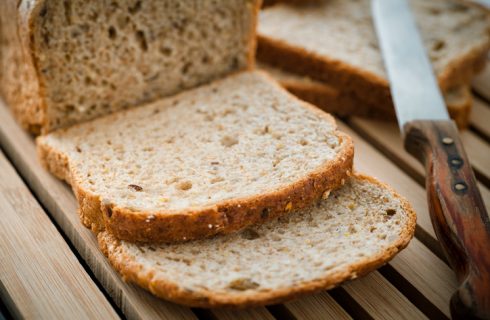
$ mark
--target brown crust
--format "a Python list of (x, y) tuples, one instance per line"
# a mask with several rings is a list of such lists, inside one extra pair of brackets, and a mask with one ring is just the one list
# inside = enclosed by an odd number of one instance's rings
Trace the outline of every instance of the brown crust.
[(255, 62), (257, 46), (257, 28), (259, 12), (262, 5), (263, 0), (252, 0), (254, 7), (252, 13), (252, 18), (253, 20), (251, 24), (250, 36), (248, 40), (249, 46), (247, 56), (248, 54), (248, 65), (243, 70), (251, 70), (255, 68)]
[[(291, 210), (305, 207), (321, 197), (326, 190), (333, 190), (341, 186), (352, 170), (354, 149), (351, 137), (337, 130), (338, 137), (344, 146), (334, 159), (325, 163), (312, 172), (306, 173), (303, 178), (290, 184), (262, 194), (236, 199), (222, 201), (215, 204), (199, 208), (184, 210), (145, 212), (131, 210), (107, 203), (103, 203), (100, 196), (82, 188), (80, 183), (81, 179), (74, 170), (70, 168), (70, 161), (66, 155), (48, 145), (41, 137), (37, 139), (37, 147), (40, 160), (44, 167), (60, 178), (71, 184), (79, 203), (79, 211), (83, 224), (96, 232), (106, 229), (119, 239), (137, 242), (171, 242), (204, 238), (219, 234), (224, 234), (236, 231), (252, 224), (274, 218)], [(286, 91), (269, 76), (265, 73), (259, 72), (268, 81), (293, 99), (302, 104), (304, 108), (330, 122), (335, 123), (334, 119), (329, 115), (302, 101)]]
[(463, 98), (463, 102), (454, 104), (447, 102), (447, 107), (450, 117), (454, 120), (457, 125), (459, 129), (465, 129), (469, 126), (471, 109), (473, 104), (473, 100), (471, 92), (471, 88), (468, 86), (463, 86), (462, 90)]
[[(258, 34), (257, 59), (273, 66), (299, 74), (309, 76), (330, 85), (335, 88), (341, 88), (344, 93), (350, 95), (357, 100), (366, 102), (383, 110), (394, 110), (387, 80), (367, 71), (352, 66), (344, 62), (332, 59), (327, 56), (322, 56), (293, 45), (281, 40)], [(439, 85), (443, 91), (459, 85), (467, 85), (475, 74), (482, 69), (485, 63), (487, 54), (490, 48), (490, 41), (488, 40), (479, 46), (474, 47), (471, 51), (461, 56), (450, 64), (446, 68), (438, 77)]]
[[(327, 112), (336, 114), (341, 117), (352, 116), (357, 116), (388, 121), (396, 121), (396, 116), (393, 109), (389, 110), (381, 110), (376, 106), (364, 100), (361, 100), (352, 95), (341, 92), (328, 85), (318, 82), (302, 81), (300, 80), (278, 79), (281, 85), (299, 98), (315, 105)], [(464, 98), (461, 102), (453, 103), (446, 101), (449, 114), (456, 123), (459, 129), (464, 129), (468, 127), (469, 123), (469, 117), (472, 105), (472, 98), (469, 86), (461, 85)]]
[[(0, 83), (2, 96), (10, 107), (15, 117), (22, 127), (35, 134), (39, 134), (41, 125), (43, 121), (44, 116), (38, 78), (32, 54), (32, 43), (31, 30), (33, 30), (32, 21), (33, 17), (40, 9), (44, 1), (43, 0), (31, 1), (23, 1), (18, 4), (16, 0), (6, 0), (0, 5), (1, 13), (9, 16), (2, 20), (2, 27), (0, 28), (4, 39), (8, 39), (8, 41), (3, 41), (1, 50), (5, 52), (2, 56), (1, 67), (5, 69)], [(4, 45), (8, 42), (8, 46)]]
[(142, 265), (138, 264), (119, 247), (121, 241), (109, 238), (103, 233), (98, 235), (99, 245), (113, 266), (123, 277), (126, 281), (135, 283), (161, 298), (189, 306), (210, 308), (211, 307), (247, 307), (279, 303), (307, 294), (330, 289), (341, 284), (342, 282), (362, 276), (375, 269), (385, 264), (390, 260), (400, 251), (406, 247), (413, 236), (416, 224), (416, 215), (409, 202), (386, 185), (377, 181), (372, 177), (356, 174), (355, 178), (364, 180), (387, 189), (392, 195), (400, 200), (408, 218), (406, 226), (396, 241), (384, 251), (371, 257), (367, 257), (343, 270), (339, 271), (327, 278), (313, 280), (298, 284), (296, 286), (273, 291), (245, 293), (241, 296), (232, 296), (222, 293), (218, 293), (211, 291), (199, 292), (199, 293), (186, 290), (170, 280), (154, 277), (155, 270), (145, 270)]
[(335, 114), (341, 117), (352, 116), (358, 116), (382, 120), (396, 120), (394, 110), (379, 110), (379, 108), (365, 101), (358, 99), (350, 94), (343, 93), (339, 90), (335, 89), (328, 85), (318, 82), (286, 80), (277, 79), (284, 88), (301, 99), (310, 103), (320, 108), (326, 112)]

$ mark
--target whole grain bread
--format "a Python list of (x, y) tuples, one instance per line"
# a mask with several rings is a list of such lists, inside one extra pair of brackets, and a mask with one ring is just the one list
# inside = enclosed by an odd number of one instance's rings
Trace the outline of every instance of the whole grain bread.
[(140, 245), (118, 240), (107, 232), (103, 232), (98, 235), (99, 244), (111, 263), (127, 281), (135, 283), (162, 298), (186, 305), (202, 307), (216, 307), (227, 306), (242, 307), (278, 303), (304, 294), (332, 288), (347, 280), (355, 279), (384, 264), (408, 244), (415, 230), (416, 216), (408, 202), (386, 186), (367, 176), (353, 176), (342, 188), (332, 192), (315, 205), (259, 225), (250, 227), (238, 233), (185, 243), (169, 245)]
[(36, 133), (47, 132), (151, 101), (216, 79), (235, 71), (250, 68), (253, 64), (255, 48), (255, 24), (261, 0), (224, 0), (210, 1), (188, 0), (147, 0), (99, 1), (72, 0), (58, 1), (36, 0), (23, 1), (3, 0), (0, 4), (1, 55), (0, 66), (2, 73), (0, 86), (4, 97), (23, 126)]
[(257, 222), (267, 220), (312, 203), (326, 192), (341, 186), (352, 169), (353, 147), (351, 139), (338, 130), (332, 117), (288, 93), (263, 72), (244, 72), (142, 107), (124, 111), (54, 132), (37, 138), (38, 151), (42, 164), (57, 176), (71, 184), (79, 202), (81, 219), (86, 226), (97, 232), (106, 228), (118, 238), (131, 241), (160, 242), (189, 240), (235, 231)]
[[(378, 105), (360, 99), (348, 93), (320, 81), (312, 79), (307, 76), (297, 75), (263, 63), (258, 62), (257, 66), (270, 74), (286, 89), (301, 99), (319, 107), (324, 111), (338, 115), (342, 117), (349, 116), (359, 116), (373, 118), (383, 120), (395, 120), (394, 110), (381, 110)], [(444, 97), (449, 114), (453, 118), (460, 129), (466, 128), (469, 124), (469, 117), (473, 101), (471, 93), (470, 87), (466, 85), (459, 86), (446, 90)]]
[[(372, 21), (369, 1), (323, 0), (314, 5), (298, 6), (279, 4), (266, 8), (260, 13), (258, 31), (258, 59), (274, 66), (319, 80), (335, 88), (340, 88), (358, 101), (363, 101), (388, 111), (393, 109), (387, 78)], [(441, 88), (445, 92), (462, 85), (468, 86), (473, 75), (483, 67), (490, 44), (489, 17), (485, 10), (455, 0), (439, 1), (410, 0), (410, 3)]]

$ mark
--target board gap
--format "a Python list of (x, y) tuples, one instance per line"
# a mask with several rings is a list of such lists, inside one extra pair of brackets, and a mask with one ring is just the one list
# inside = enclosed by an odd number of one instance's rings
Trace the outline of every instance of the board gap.
[(346, 290), (341, 287), (337, 287), (328, 291), (328, 292), (337, 303), (351, 316), (355, 319), (359, 319), (368, 320), (374, 318), (365, 310), (364, 310), (360, 304), (346, 292)]
[(448, 319), (445, 314), (441, 311), (434, 305), (418, 290), (397, 271), (393, 267), (389, 265), (385, 265), (378, 269), (382, 276), (384, 277), (394, 286), (421, 311), (430, 319)]

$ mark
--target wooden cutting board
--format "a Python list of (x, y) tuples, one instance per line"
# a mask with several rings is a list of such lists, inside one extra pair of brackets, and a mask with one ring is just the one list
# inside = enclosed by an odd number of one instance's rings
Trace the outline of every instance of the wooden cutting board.
[[(396, 124), (354, 118), (339, 122), (339, 127), (353, 137), (356, 151), (355, 164), (358, 171), (368, 173), (391, 185), (412, 203), (418, 214), (418, 223), (416, 234), (410, 245), (385, 266), (363, 278), (352, 281), (336, 289), (323, 292), (279, 305), (243, 310), (215, 309), (211, 310), (191, 309), (158, 299), (138, 287), (126, 284), (112, 268), (98, 248), (95, 236), (79, 222), (76, 200), (69, 187), (52, 176), (42, 168), (37, 160), (33, 138), (24, 132), (14, 121), (6, 106), (0, 102), (0, 213), (3, 221), (0, 227), (0, 297), (10, 314), (30, 318), (74, 318), (185, 319), (336, 319), (363, 318), (392, 319), (449, 318), (449, 299), (456, 286), (454, 275), (446, 263), (432, 229), (426, 203), (422, 167), (403, 150)], [(484, 75), (481, 81), (474, 84), (478, 91), (469, 131), (463, 133), (464, 143), (478, 177), (483, 196), (488, 206), (490, 201), (490, 99), (488, 84)], [(485, 75), (490, 78), (490, 69)]]

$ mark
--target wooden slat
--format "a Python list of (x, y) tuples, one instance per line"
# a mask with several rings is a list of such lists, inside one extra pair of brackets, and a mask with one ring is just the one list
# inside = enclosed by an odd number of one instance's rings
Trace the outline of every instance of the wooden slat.
[(470, 160), (472, 166), (478, 179), (479, 180), (488, 187), (490, 187), (490, 145), (481, 138), (474, 134), (473, 132), (467, 130), (459, 133), (460, 135), (465, 149)]
[(476, 92), (483, 97), (489, 102), (490, 102), (490, 63), (487, 63), (487, 65), (485, 69), (473, 79), (473, 87)]
[(470, 118), (471, 126), (487, 139), (487, 143), (490, 139), (490, 106), (485, 102), (479, 98), (474, 97), (473, 102), (473, 109), (471, 115), (470, 113)]
[[(76, 209), (76, 202), (69, 187), (52, 176), (39, 165), (32, 139), (16, 125), (6, 107), (0, 105), (0, 118), (8, 120), (0, 124), (0, 140), (10, 152), (15, 159), (17, 164), (26, 176), (32, 188), (39, 193), (46, 207), (53, 213), (55, 218), (73, 242), (94, 271), (101, 282), (107, 289), (128, 318), (151, 318), (164, 315), (170, 318), (177, 316), (184, 318), (190, 318), (194, 317), (188, 308), (181, 307), (158, 299), (140, 289), (135, 286), (125, 284), (110, 266), (103, 255), (99, 251), (95, 238), (79, 221)], [(210, 310), (215, 318), (224, 320), (227, 316), (226, 311)], [(263, 315), (272, 316), (265, 308), (257, 308), (252, 312)], [(253, 311), (243, 311), (243, 318)], [(235, 316), (240, 316), (242, 311), (234, 311)], [(296, 304), (302, 305), (301, 299)], [(329, 308), (325, 305), (324, 309)], [(336, 310), (331, 311), (335, 314)]]
[[(9, 125), (0, 124), (0, 140), (5, 140), (9, 146), (12, 154), (17, 155), (19, 166), (27, 175), (28, 180), (36, 182), (32, 184), (34, 189), (38, 189), (39, 193), (47, 192), (48, 194), (44, 196), (48, 201), (47, 207), (51, 206), (56, 210), (60, 211), (59, 215), (59, 219), (66, 219), (68, 215), (76, 216), (74, 209), (68, 214), (63, 213), (63, 206), (74, 207), (75, 203), (70, 191), (64, 184), (62, 189), (55, 186), (60, 184), (57, 180), (53, 178), (42, 169), (39, 166), (33, 156), (33, 149), (32, 142), (27, 136), (27, 140), (22, 144), (15, 144), (10, 140), (6, 134), (6, 132), (11, 132), (12, 128), (8, 128)], [(363, 291), (368, 292), (368, 295), (372, 296), (379, 296), (385, 294), (397, 296), (398, 295), (403, 296), (382, 277), (378, 281), (386, 282), (382, 286), (376, 287), (369, 287)], [(366, 302), (365, 297), (363, 301), (360, 297), (355, 297), (356, 301), (362, 306), (371, 310), (372, 305)], [(404, 304), (396, 306), (395, 311), (390, 311), (395, 313), (401, 310), (411, 309), (410, 308), (414, 306), (408, 301), (408, 306)], [(52, 189), (44, 187), (47, 183), (46, 181), (53, 185), (54, 193), (48, 192)], [(23, 133), (17, 128), (17, 132), (14, 131), (13, 135), (18, 139), (20, 134), (22, 137)], [(426, 298), (436, 305), (438, 301), (430, 296)], [(90, 252), (85, 255), (92, 256), (97, 255), (98, 250), (95, 248), (96, 253)], [(416, 270), (417, 269), (413, 259), (409, 265)], [(4, 109), (2, 114), (0, 109), (0, 117), (4, 116), (9, 116)], [(74, 232), (77, 233), (80, 231), (75, 229), (76, 226), (81, 226), (76, 218), (76, 223)], [(104, 275), (107, 271), (103, 270), (95, 273)], [(98, 266), (100, 261), (96, 260), (96, 262), (92, 262), (92, 265)], [(26, 149), (32, 149), (30, 153), (26, 153)], [(71, 203), (63, 205), (64, 200)], [(427, 279), (432, 276), (430, 272), (427, 275)], [(64, 224), (75, 224), (69, 221)], [(17, 127), (15, 124), (9, 124), (10, 126)], [(113, 279), (109, 279), (107, 282), (113, 282)], [(69, 196), (62, 194), (68, 192)], [(103, 263), (101, 267), (105, 268), (106, 267)], [(104, 258), (102, 257), (103, 261), (107, 264)], [(130, 301), (129, 303), (135, 303), (135, 301)], [(423, 292), (420, 288), (416, 288), (420, 291)], [(50, 179), (46, 180), (46, 175)], [(110, 272), (113, 270), (108, 267)], [(386, 170), (383, 166), (383, 172)], [(54, 198), (58, 195), (58, 199)], [(388, 291), (384, 292), (388, 287)], [(134, 305), (131, 309), (135, 309)], [(135, 316), (139, 316), (137, 312)], [(83, 228), (82, 226), (83, 231), (87, 231)], [(434, 288), (431, 284), (428, 285)], [(37, 183), (38, 188), (35, 187)], [(91, 239), (93, 238), (89, 233)], [(115, 277), (119, 279), (116, 274)], [(383, 292), (380, 291), (382, 287)], [(400, 310), (396, 311), (398, 307)], [(42, 189), (38, 186), (42, 186)], [(80, 238), (83, 235), (79, 235)], [(409, 250), (410, 247), (405, 250)], [(92, 252), (92, 249), (88, 250)], [(126, 296), (126, 293), (122, 294)], [(301, 300), (297, 301), (301, 303)], [(356, 141), (360, 139), (355, 139)], [(60, 195), (62, 195), (60, 200)], [(415, 275), (413, 275), (414, 279)]]
[[(59, 224), (69, 225), (65, 229), (72, 230), (75, 235), (70, 236), (81, 241), (93, 241), (93, 236), (79, 224), (75, 211), (75, 202), (68, 187), (53, 178), (41, 168), (35, 159), (32, 141), (14, 124), (9, 122), (5, 124), (0, 124), (0, 140), (3, 140), (5, 145), (9, 146), (10, 152), (17, 160), (18, 165), (26, 175), (32, 187), (40, 193), (45, 201), (48, 208), (57, 214), (59, 220), (69, 220)], [(92, 268), (103, 269), (95, 272), (107, 288), (121, 292), (116, 297), (122, 301), (114, 300), (123, 307), (123, 311), (133, 317), (141, 317), (142, 308), (138, 308), (145, 304), (134, 297), (136, 288), (118, 283), (119, 278), (112, 270), (103, 257), (99, 257), (100, 254), (94, 243), (92, 248), (82, 244), (75, 245), (88, 251), (83, 255), (95, 261), (87, 259)], [(368, 299), (380, 300), (384, 294), (399, 297), (404, 303), (386, 306), (389, 310), (385, 315), (402, 312), (415, 307), (385, 279), (376, 272), (376, 277), (381, 277), (376, 281), (387, 282), (379, 287), (368, 286), (363, 290), (371, 297), (362, 299), (356, 296), (357, 303), (367, 310), (372, 310), (372, 303)], [(10, 137), (16, 137), (16, 140), (26, 139), (19, 144), (14, 144)], [(139, 290), (142, 296), (150, 300), (154, 298)], [(0, 116), (10, 116), (4, 108), (2, 114), (0, 109)], [(152, 307), (158, 306), (158, 302), (152, 303), (145, 302)], [(160, 305), (165, 304), (166, 308), (172, 305), (161, 301)], [(376, 314), (382, 313), (384, 309), (376, 310)], [(84, 233), (88, 233), (88, 237), (84, 238)], [(7, 133), (14, 133), (7, 137)], [(124, 307), (123, 302), (129, 305)], [(358, 280), (361, 282), (366, 280)]]
[[(375, 146), (412, 177), (423, 185), (425, 174), (423, 166), (414, 158), (404, 150), (400, 135), (395, 124), (380, 121), (357, 118), (353, 118), (349, 120), (349, 125), (353, 128), (367, 140)], [(487, 144), (478, 151), (478, 147), (473, 146), (466, 150), (471, 161), (474, 163), (474, 154), (480, 152), (484, 154), (477, 156), (480, 162), (485, 162), (485, 152), (488, 156), (490, 150), (488, 144)], [(479, 185), (486, 207), (490, 207), (490, 194), (487, 188), (482, 185)], [(488, 170), (486, 174), (490, 173)], [(465, 143), (465, 148), (467, 147)]]
[(272, 315), (266, 308), (262, 307), (263, 308), (251, 308), (242, 310), (224, 309), (214, 309), (210, 310), (217, 319), (228, 320), (247, 320), (258, 319), (271, 320), (276, 319)]
[(309, 319), (313, 320), (332, 319), (344, 320), (352, 319), (350, 315), (328, 294), (325, 292), (312, 295), (300, 299), (285, 303), (285, 305), (294, 317), (298, 319)]
[(2, 218), (0, 225), (0, 294), (10, 311), (18, 318), (43, 319), (118, 319), (119, 317), (98, 287), (83, 268), (71, 250), (43, 210), (0, 150), (0, 210)]
[[(456, 286), (455, 280), (451, 270), (446, 264), (421, 243), (417, 239), (413, 239), (409, 246), (391, 261), (391, 265), (437, 308), (447, 316), (449, 316), (449, 300)], [(375, 176), (382, 181), (387, 183), (409, 200), (417, 213), (417, 222), (419, 226), (428, 236), (432, 237), (431, 243), (436, 241), (427, 207), (426, 196), (424, 189), (355, 132), (339, 120), (339, 126), (341, 130), (347, 133), (353, 138), (355, 147), (355, 166), (359, 172), (367, 173)], [(428, 239), (421, 239), (427, 242)]]
[(449, 303), (452, 295), (457, 290), (457, 284), (455, 276), (453, 272), (443, 261), (438, 258), (415, 237), (406, 249), (400, 252), (389, 264), (407, 280), (425, 297), (437, 308), (448, 317), (450, 317)]
[(159, 299), (135, 286), (126, 284), (117, 273), (112, 269), (104, 255), (99, 250), (95, 236), (80, 223), (77, 211), (77, 205), (73, 194), (69, 187), (52, 176), (39, 165), (33, 141), (14, 121), (6, 106), (0, 102), (0, 143), (20, 171), (35, 194), (49, 211), (54, 219), (68, 237), (73, 245), (90, 267), (98, 279), (107, 290), (115, 302), (129, 319), (195, 319), (196, 317), (189, 308), (185, 308)]
[(400, 293), (384, 278), (376, 271), (361, 279), (347, 283), (343, 287), (347, 292), (351, 296), (375, 319), (427, 319), (423, 313), (412, 304)]

